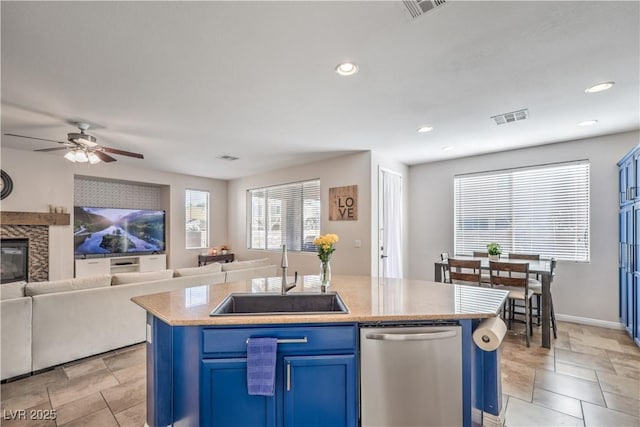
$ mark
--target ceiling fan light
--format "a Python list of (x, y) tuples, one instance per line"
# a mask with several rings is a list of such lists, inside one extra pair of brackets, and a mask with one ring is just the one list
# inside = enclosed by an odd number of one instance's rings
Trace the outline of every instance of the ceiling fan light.
[(76, 161), (75, 152), (71, 151), (68, 151), (64, 156), (64, 158), (70, 161), (75, 163)]
[(87, 155), (84, 151), (80, 150), (76, 150), (75, 153), (75, 158), (77, 162), (82, 162), (80, 163), (88, 162), (89, 160)]
[(88, 155), (88, 160), (91, 165), (96, 164), (100, 162), (101, 160), (96, 154), (95, 152), (89, 152)]

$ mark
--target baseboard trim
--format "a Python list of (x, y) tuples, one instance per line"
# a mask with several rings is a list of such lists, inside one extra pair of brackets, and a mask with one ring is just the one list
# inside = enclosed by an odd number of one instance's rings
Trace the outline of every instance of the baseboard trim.
[(606, 321), (602, 320), (582, 317), (560, 314), (556, 314), (556, 319), (559, 321), (563, 321), (573, 323), (581, 324), (606, 328), (623, 330), (625, 328), (618, 322)]
[(482, 427), (504, 427), (505, 423), (505, 408), (503, 407), (501, 411), (500, 415), (497, 416), (483, 411), (483, 420)]

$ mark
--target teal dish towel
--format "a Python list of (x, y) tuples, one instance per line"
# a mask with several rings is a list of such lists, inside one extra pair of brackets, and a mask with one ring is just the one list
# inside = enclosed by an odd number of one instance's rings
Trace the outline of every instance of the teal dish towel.
[(275, 388), (276, 355), (277, 353), (277, 338), (250, 338), (247, 345), (247, 378), (248, 394), (253, 395), (274, 396)]

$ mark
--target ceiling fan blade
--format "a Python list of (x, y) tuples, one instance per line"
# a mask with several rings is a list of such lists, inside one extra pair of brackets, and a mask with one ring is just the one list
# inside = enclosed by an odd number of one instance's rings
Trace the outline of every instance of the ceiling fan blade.
[(141, 154), (126, 151), (107, 147), (101, 146), (102, 150), (105, 152), (113, 154), (117, 154), (136, 158), (143, 159), (145, 157)]
[(66, 142), (64, 141), (59, 141), (41, 138), (27, 136), (14, 134), (7, 133), (3, 134), (7, 136), (11, 136), (29, 139), (39, 140), (57, 143), (62, 144), (66, 144)]
[(33, 151), (37, 152), (48, 152), (53, 151), (64, 150), (70, 148), (65, 146), (66, 147), (55, 147), (53, 148), (39, 149)]
[(116, 161), (116, 159), (101, 151), (97, 150), (93, 152), (105, 163), (112, 162)]

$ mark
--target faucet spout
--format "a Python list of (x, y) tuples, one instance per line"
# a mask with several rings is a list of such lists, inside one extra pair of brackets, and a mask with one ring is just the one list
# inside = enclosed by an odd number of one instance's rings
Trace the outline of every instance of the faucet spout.
[(297, 271), (295, 272), (294, 281), (291, 285), (287, 283), (287, 274), (288, 264), (286, 244), (283, 244), (282, 249), (282, 255), (281, 266), (282, 270), (281, 287), (281, 294), (284, 295), (290, 290), (297, 286), (297, 276), (298, 275)]

